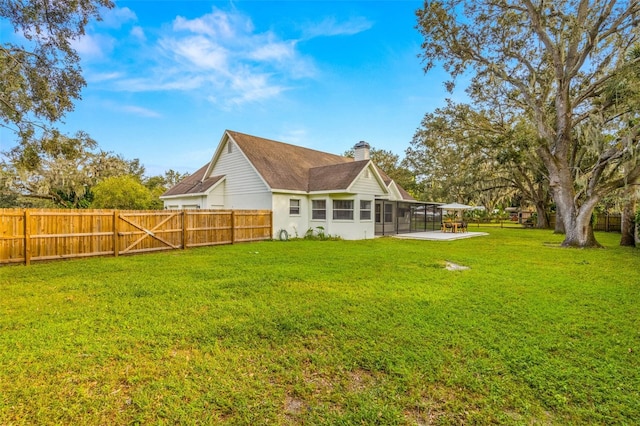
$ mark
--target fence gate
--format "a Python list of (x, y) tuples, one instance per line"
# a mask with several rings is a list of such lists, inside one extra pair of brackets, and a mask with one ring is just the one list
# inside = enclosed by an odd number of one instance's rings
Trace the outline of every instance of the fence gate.
[(11, 263), (22, 263), (29, 265), (32, 260), (37, 261), (84, 257), (129, 254), (251, 241), (269, 240), (272, 236), (272, 212), (267, 210), (169, 210), (135, 211), (89, 209), (85, 210), (55, 209), (0, 209), (0, 264)]
[(137, 212), (116, 212), (115, 222), (116, 226), (115, 249), (116, 255), (182, 248), (183, 244), (182, 238), (183, 232), (183, 215), (181, 211), (166, 211), (135, 213)]

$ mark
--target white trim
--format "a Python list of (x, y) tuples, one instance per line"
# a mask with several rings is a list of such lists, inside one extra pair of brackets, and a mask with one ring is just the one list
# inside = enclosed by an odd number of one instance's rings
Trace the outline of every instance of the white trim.
[(358, 193), (354, 192), (348, 192), (350, 191), (339, 189), (341, 190), (331, 190), (315, 191), (309, 192), (306, 194), (311, 195), (330, 195), (334, 194), (347, 195), (355, 195)]
[[(358, 217), (360, 222), (369, 222), (373, 221), (374, 216), (374, 212), (375, 200), (369, 199), (359, 199)], [(363, 219), (362, 216), (362, 212), (364, 211), (368, 211), (370, 216), (369, 219)], [(369, 209), (362, 209), (362, 203), (364, 202), (368, 202), (369, 204)]]
[(226, 176), (223, 176), (220, 180), (207, 189), (206, 191), (199, 193), (182, 194), (165, 196), (160, 196), (159, 199), (164, 200), (168, 200), (176, 198), (182, 198), (196, 196), (209, 196), (207, 195), (223, 182), (226, 181)]
[(343, 195), (354, 195), (358, 192), (351, 192), (346, 189), (338, 189), (315, 191), (308, 191), (310, 192), (297, 190), (273, 189), (270, 191), (275, 194), (275, 193), (282, 194), (305, 195), (311, 196), (318, 195), (345, 194)]
[(169, 200), (179, 198), (199, 197), (203, 196), (205, 194), (203, 193), (197, 193), (193, 194), (184, 194), (165, 196), (160, 196), (159, 199), (164, 200)]
[(276, 189), (270, 189), (270, 191), (274, 194), (284, 194), (303, 195), (308, 195), (311, 193), (304, 191), (296, 190)]
[[(322, 198), (316, 198), (314, 199), (310, 199), (310, 203), (309, 208), (310, 213), (309, 218), (310, 216), (310, 221), (323, 221), (325, 222), (329, 220), (329, 203), (328, 201), (332, 199)], [(325, 205), (323, 210), (318, 209), (314, 209), (313, 206), (314, 201), (324, 201)], [(324, 211), (324, 218), (314, 218), (313, 215), (314, 211)]]
[(353, 185), (360, 179), (365, 172), (365, 170), (369, 170), (373, 172), (373, 175), (378, 183), (381, 189), (383, 189), (385, 193), (389, 193), (387, 186), (375, 167), (374, 168), (373, 163), (370, 159), (367, 164), (354, 179), (346, 189), (348, 191), (351, 193), (355, 193), (352, 190)]
[[(302, 203), (300, 198), (289, 198), (289, 217), (301, 217)], [(298, 209), (298, 213), (291, 213), (292, 203), (292, 201), (297, 201), (297, 206), (294, 206)]]
[[(331, 208), (331, 217), (334, 222), (354, 222), (356, 215), (356, 200), (352, 198), (353, 199), (332, 199)], [(336, 208), (336, 203), (341, 202), (351, 202), (351, 209)], [(336, 212), (351, 212), (351, 218), (335, 218)]]
[(393, 198), (390, 200), (395, 201), (404, 201), (400, 192), (397, 187), (397, 184), (392, 180), (389, 185), (388, 187)]

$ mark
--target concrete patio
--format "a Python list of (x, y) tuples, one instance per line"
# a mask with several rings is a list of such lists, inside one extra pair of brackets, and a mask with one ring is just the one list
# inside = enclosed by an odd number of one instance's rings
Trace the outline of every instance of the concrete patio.
[(391, 236), (395, 238), (408, 239), (428, 240), (435, 241), (449, 241), (470, 238), (489, 235), (488, 233), (482, 232), (462, 232), (456, 233), (436, 231), (424, 231), (422, 232), (416, 232), (393, 235)]

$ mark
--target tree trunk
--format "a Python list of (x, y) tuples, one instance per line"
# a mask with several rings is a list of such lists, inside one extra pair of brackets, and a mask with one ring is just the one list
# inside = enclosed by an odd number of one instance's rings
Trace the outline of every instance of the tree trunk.
[(556, 218), (554, 230), (554, 234), (565, 234), (565, 228), (563, 219), (561, 214), (558, 208), (556, 206)]
[(637, 200), (635, 186), (629, 185), (625, 191), (625, 197), (626, 201), (623, 208), (621, 219), (621, 236), (620, 245), (634, 247), (636, 246), (635, 237), (635, 219)]
[(550, 182), (558, 184), (553, 189), (557, 209), (556, 220), (556, 231), (557, 233), (559, 219), (561, 220), (565, 231), (565, 238), (561, 245), (565, 247), (588, 248), (602, 247), (595, 238), (592, 223), (592, 213), (599, 200), (599, 197), (593, 196), (584, 201), (582, 205), (578, 207), (575, 200), (573, 191), (568, 189), (573, 187), (573, 182), (571, 174), (568, 170), (559, 170), (555, 177), (550, 174)]
[(592, 203), (586, 204), (576, 211), (575, 207), (572, 202), (571, 206), (561, 207), (559, 210), (563, 222), (565, 226), (565, 239), (562, 243), (562, 247), (591, 248), (602, 248), (595, 238), (592, 222), (592, 215), (596, 201), (592, 201)]
[(562, 243), (562, 247), (589, 248), (600, 248), (602, 247), (595, 238), (595, 237), (591, 220), (591, 215), (587, 221), (580, 221), (580, 225), (576, 220), (576, 224), (567, 230), (565, 239)]
[(549, 222), (549, 218), (547, 212), (547, 204), (544, 202), (537, 202), (536, 205), (536, 209), (537, 219), (536, 228), (543, 229), (547, 229), (550, 227)]
[(565, 230), (563, 218), (560, 210), (560, 206), (558, 202), (556, 202), (556, 197), (555, 193), (550, 186), (550, 194), (555, 203), (555, 215), (554, 234), (565, 234)]

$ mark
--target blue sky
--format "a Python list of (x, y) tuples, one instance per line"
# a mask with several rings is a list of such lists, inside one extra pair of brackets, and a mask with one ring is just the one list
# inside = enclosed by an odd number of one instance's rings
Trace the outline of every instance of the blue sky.
[[(423, 6), (421, 1), (117, 1), (116, 8), (103, 13), (104, 21), (90, 23), (85, 37), (76, 42), (87, 84), (73, 112), (68, 114), (61, 128), (70, 133), (83, 129), (96, 140), (102, 149), (123, 155), (127, 159), (140, 158), (149, 175), (160, 174), (169, 169), (191, 173), (209, 160), (225, 129), (229, 129), (338, 154), (342, 153), (362, 139), (376, 148), (390, 150), (402, 157), (425, 113), (443, 105), (447, 95), (442, 83), (448, 77), (438, 69), (424, 74), (419, 56), (422, 38), (416, 28), (415, 10)], [(1, 150), (14, 141), (3, 141)]]

